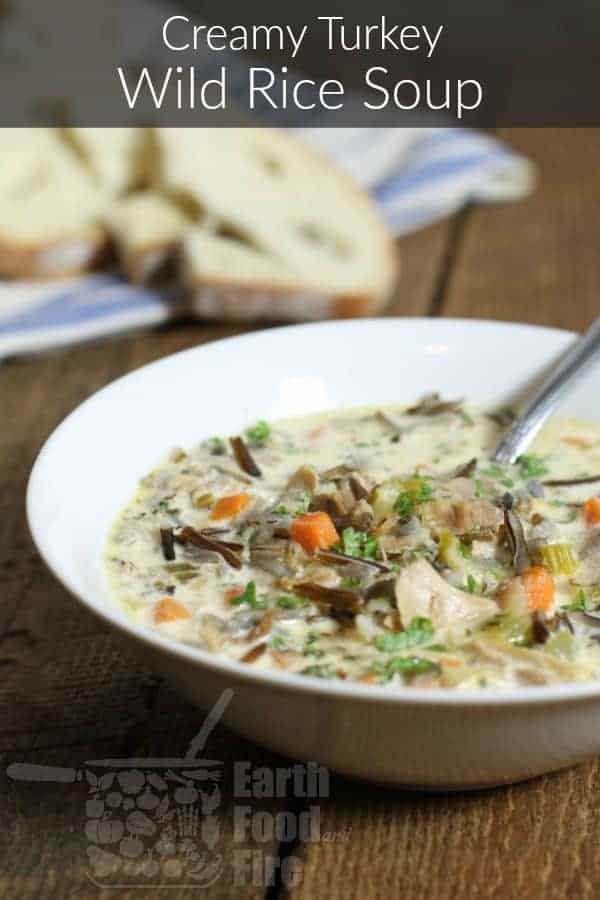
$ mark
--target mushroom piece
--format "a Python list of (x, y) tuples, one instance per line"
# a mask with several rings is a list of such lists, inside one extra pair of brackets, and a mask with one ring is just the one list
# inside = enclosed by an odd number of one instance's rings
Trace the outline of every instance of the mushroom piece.
[(351, 513), (352, 525), (359, 530), (364, 531), (369, 531), (373, 526), (375, 518), (373, 510), (370, 504), (364, 499), (359, 499)]
[(354, 616), (359, 612), (364, 604), (363, 598), (356, 592), (340, 588), (326, 587), (321, 584), (313, 582), (303, 582), (293, 586), (293, 593), (306, 598), (324, 607), (329, 614), (343, 614)]
[(443, 401), (439, 393), (435, 392), (422, 397), (418, 404), (411, 407), (406, 410), (406, 415), (431, 416), (438, 416), (445, 413), (460, 411), (463, 403), (462, 399), (447, 401)]
[(358, 472), (352, 472), (348, 477), (347, 482), (354, 496), (358, 501), (365, 500), (370, 496), (374, 484), (362, 474)]
[(400, 554), (410, 549), (414, 546), (415, 542), (411, 535), (401, 535), (385, 534), (378, 538), (378, 550), (383, 558)]
[(449, 500), (435, 500), (424, 505), (421, 515), (424, 525), (430, 529), (434, 535), (438, 536), (442, 530), (450, 530), (459, 534), (465, 534), (473, 531), (496, 530), (502, 522), (502, 514), (498, 507), (486, 500), (475, 499), (456, 502)]
[(446, 582), (425, 559), (420, 559), (412, 563), (399, 574), (395, 585), (396, 604), (405, 628), (415, 617), (425, 617), (430, 619), (436, 629), (458, 628), (467, 630), (479, 627), (499, 612), (497, 604), (491, 599), (462, 591)]
[(434, 536), (438, 537), (444, 531), (451, 530), (455, 530), (456, 525), (454, 503), (448, 500), (434, 500), (423, 505), (420, 515), (424, 526), (430, 530)]
[(310, 507), (311, 511), (323, 511), (328, 513), (328, 515), (341, 517), (348, 516), (356, 504), (356, 500), (351, 490), (348, 488), (343, 491), (339, 489), (331, 492), (318, 494), (313, 497)]
[(501, 583), (498, 587), (495, 593), (495, 598), (502, 612), (506, 612), (518, 616), (525, 615), (529, 612), (528, 599), (522, 579), (519, 575)]
[(307, 491), (312, 494), (317, 489), (319, 481), (318, 475), (312, 467), (305, 465), (301, 465), (289, 479), (287, 487), (290, 489), (298, 489)]
[(495, 529), (502, 523), (502, 514), (500, 510), (487, 500), (476, 499), (455, 504), (456, 530), (460, 533), (466, 533), (474, 530)]
[(477, 468), (477, 457), (473, 457), (465, 463), (458, 466), (453, 472), (450, 477), (454, 479), (461, 478), (470, 479), (476, 470)]

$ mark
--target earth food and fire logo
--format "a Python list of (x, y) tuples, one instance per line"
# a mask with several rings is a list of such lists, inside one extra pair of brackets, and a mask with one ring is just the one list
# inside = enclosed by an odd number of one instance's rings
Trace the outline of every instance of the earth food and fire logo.
[(78, 768), (48, 767), (16, 762), (7, 767), (7, 776), (16, 781), (81, 784), (85, 791), (85, 832), (89, 879), (99, 887), (208, 887), (223, 876), (234, 886), (273, 884), (277, 876), (289, 888), (301, 881), (302, 860), (292, 854), (282, 857), (246, 847), (249, 842), (271, 846), (294, 841), (347, 840), (348, 834), (321, 834), (320, 809), (316, 803), (306, 804), (300, 813), (287, 811), (275, 814), (255, 809), (249, 800), (293, 796), (313, 801), (329, 796), (329, 772), (313, 763), (274, 769), (263, 767), (253, 770), (250, 762), (233, 763), (233, 845), (228, 844), (228, 855), (222, 853), (222, 820), (219, 815), (223, 761), (199, 758), (208, 738), (222, 717), (234, 693), (228, 689), (221, 694), (183, 757), (88, 760)]

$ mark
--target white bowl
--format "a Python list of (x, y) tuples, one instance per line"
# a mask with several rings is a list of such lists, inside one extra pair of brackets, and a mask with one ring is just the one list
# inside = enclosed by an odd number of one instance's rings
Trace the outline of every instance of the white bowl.
[[(30, 478), (27, 501), (30, 529), (44, 560), (64, 585), (87, 607), (137, 642), (152, 666), (202, 709), (207, 709), (226, 686), (235, 692), (224, 721), (238, 733), (289, 756), (321, 763), (348, 775), (388, 783), (435, 788), (478, 787), (515, 781), (571, 765), (600, 752), (600, 683), (456, 692), (405, 688), (393, 694), (387, 689), (267, 672), (224, 660), (142, 629), (125, 616), (110, 593), (102, 559), (109, 527), (143, 476), (175, 445), (191, 445), (212, 434), (233, 433), (257, 418), (271, 419), (346, 406), (411, 401), (428, 391), (440, 390), (446, 396), (466, 396), (480, 404), (509, 402), (549, 366), (574, 337), (571, 333), (528, 326), (460, 320), (384, 319), (307, 325), (263, 331), (206, 345), (160, 360), (109, 385), (77, 408), (56, 430), (41, 451)], [(567, 399), (567, 413), (591, 419), (598, 416), (596, 371)]]

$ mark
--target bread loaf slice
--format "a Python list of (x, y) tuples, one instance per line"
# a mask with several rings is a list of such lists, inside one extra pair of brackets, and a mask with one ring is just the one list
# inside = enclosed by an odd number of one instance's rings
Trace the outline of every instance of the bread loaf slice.
[(175, 259), (193, 309), (199, 316), (232, 319), (303, 320), (374, 314), (382, 309), (395, 282), (396, 258), (392, 239), (370, 197), (332, 163), (289, 134), (269, 129), (45, 129), (12, 131), (0, 145), (0, 275), (44, 278), (80, 273), (97, 265), (113, 247), (127, 276), (136, 281), (150, 281), (168, 261)]
[(0, 148), (0, 275), (22, 278), (53, 278), (87, 271), (100, 263), (108, 249), (108, 235), (102, 223), (107, 198), (85, 169), (64, 146), (57, 133), (49, 129), (25, 129), (12, 131), (6, 129)]
[(178, 207), (155, 191), (142, 191), (119, 199), (112, 205), (107, 217), (106, 223), (113, 238), (121, 269), (133, 282), (150, 282), (160, 275), (178, 255), (187, 221), (185, 216)]
[(384, 307), (396, 279), (396, 262), (393, 240), (369, 196), (330, 162), (288, 134), (268, 129), (159, 129), (158, 136), (161, 187), (187, 204), (190, 223), (184, 233), (182, 254), (183, 280), (191, 292), (193, 309), (199, 316), (239, 319), (317, 319), (375, 314)]
[(82, 127), (62, 129), (62, 138), (80, 160), (97, 184), (110, 195), (118, 197), (148, 186), (153, 176), (153, 167), (155, 163), (155, 147), (153, 130), (148, 128), (115, 128)]

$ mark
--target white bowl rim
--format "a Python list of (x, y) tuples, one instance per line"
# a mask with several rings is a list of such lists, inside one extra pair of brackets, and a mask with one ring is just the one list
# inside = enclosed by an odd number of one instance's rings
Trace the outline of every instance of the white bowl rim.
[(116, 391), (123, 382), (141, 377), (150, 370), (176, 357), (201, 353), (204, 348), (219, 344), (260, 341), (266, 333), (271, 337), (283, 332), (300, 334), (315, 329), (350, 329), (368, 326), (401, 328), (404, 324), (432, 329), (436, 327), (512, 331), (517, 330), (576, 338), (575, 332), (550, 327), (505, 321), (468, 318), (407, 317), (386, 317), (306, 323), (259, 330), (210, 341), (160, 358), (114, 380), (87, 398), (62, 420), (44, 443), (33, 465), (26, 491), (26, 514), (31, 535), (43, 561), (61, 584), (90, 611), (123, 633), (146, 645), (169, 655), (207, 668), (214, 672), (250, 683), (288, 691), (351, 699), (358, 701), (396, 705), (453, 707), (492, 706), (499, 707), (546, 704), (590, 700), (600, 697), (600, 681), (568, 682), (555, 685), (527, 686), (512, 688), (423, 689), (408, 687), (397, 689), (350, 682), (333, 681), (283, 672), (256, 669), (236, 661), (224, 659), (201, 649), (182, 643), (141, 626), (130, 619), (123, 621), (115, 615), (118, 607), (98, 604), (82, 594), (49, 556), (44, 539), (44, 527), (37, 519), (34, 508), (37, 485), (42, 480), (45, 456), (63, 431), (71, 426), (83, 409), (93, 404), (99, 397)]

